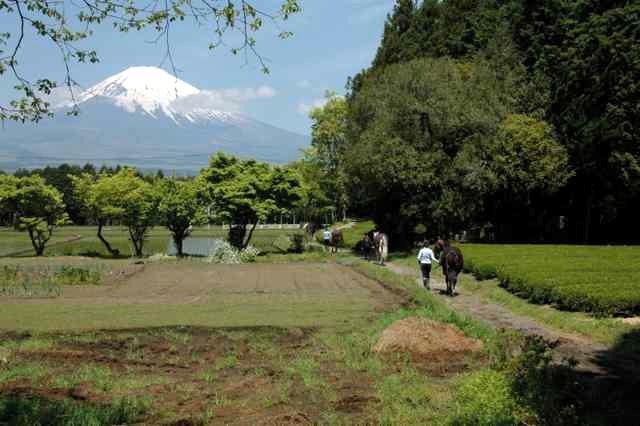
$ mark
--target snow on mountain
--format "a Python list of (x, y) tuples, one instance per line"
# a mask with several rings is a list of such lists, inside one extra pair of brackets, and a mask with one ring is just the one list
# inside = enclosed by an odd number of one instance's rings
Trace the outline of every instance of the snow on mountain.
[[(80, 94), (77, 99), (77, 103), (81, 104), (98, 97), (108, 98), (117, 106), (129, 112), (141, 111), (155, 118), (163, 114), (179, 124), (185, 121), (194, 122), (205, 120), (213, 120), (232, 121), (240, 119), (232, 113), (211, 109), (184, 109), (184, 99), (193, 96), (203, 94), (201, 90), (179, 79), (160, 68), (147, 66), (136, 66), (127, 69), (91, 87)], [(62, 108), (70, 108), (72, 103), (65, 103)]]
[(131, 67), (94, 85), (75, 97), (81, 114), (77, 117), (70, 117), (63, 113), (73, 105), (63, 103), (53, 119), (24, 124), (10, 123), (0, 130), (0, 169), (10, 170), (20, 167), (38, 167), (48, 164), (72, 163), (123, 164), (146, 168), (180, 169), (194, 171), (207, 164), (208, 156), (219, 150), (232, 154), (275, 163), (283, 163), (299, 158), (300, 149), (309, 145), (309, 137), (274, 127), (238, 113), (212, 107), (220, 103), (209, 102), (211, 93), (197, 88), (156, 67)]

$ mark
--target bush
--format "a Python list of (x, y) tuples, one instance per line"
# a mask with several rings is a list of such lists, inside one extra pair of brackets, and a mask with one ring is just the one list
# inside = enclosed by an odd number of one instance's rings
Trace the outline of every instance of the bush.
[(240, 257), (242, 262), (245, 263), (254, 263), (261, 252), (255, 247), (250, 245), (249, 246), (240, 252)]
[(222, 264), (237, 264), (254, 262), (259, 254), (259, 250), (252, 246), (249, 246), (245, 249), (241, 251), (238, 250), (226, 241), (220, 241), (215, 247), (211, 249), (209, 256), (204, 260), (209, 263)]
[(613, 247), (545, 245), (500, 245), (468, 244), (463, 247), (465, 258), (465, 270), (482, 280), (497, 278), (502, 286), (514, 293), (535, 303), (555, 305), (562, 309), (589, 312), (599, 316), (626, 315), (635, 315), (640, 313), (640, 288), (637, 284), (640, 279), (640, 247)]
[(281, 235), (276, 238), (272, 243), (274, 247), (278, 249), (281, 253), (285, 253), (289, 252), (292, 248), (293, 246), (292, 241), (290, 237), (285, 235)]
[(101, 274), (97, 271), (93, 271), (86, 269), (69, 266), (62, 266), (61, 270), (55, 273), (54, 274), (54, 280), (60, 285), (86, 285), (84, 284), (99, 285), (101, 282)]
[(455, 425), (475, 425), (482, 426), (527, 424), (524, 420), (528, 417), (524, 408), (520, 406), (512, 391), (510, 380), (505, 373), (487, 369), (467, 375), (461, 382), (456, 393), (456, 402), (455, 413), (449, 423)]
[(239, 251), (226, 241), (222, 241), (210, 250), (209, 256), (205, 259), (208, 263), (225, 264), (238, 264), (242, 262), (239, 255)]

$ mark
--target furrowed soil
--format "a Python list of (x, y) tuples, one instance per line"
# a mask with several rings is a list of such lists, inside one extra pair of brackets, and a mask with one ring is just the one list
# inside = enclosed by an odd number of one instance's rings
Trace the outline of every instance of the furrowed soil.
[(179, 262), (120, 266), (115, 272), (111, 272), (112, 279), (99, 286), (65, 286), (61, 296), (53, 298), (1, 298), (0, 329), (19, 330), (65, 330), (187, 325), (212, 326), (335, 326), (365, 320), (375, 313), (398, 306), (402, 299), (347, 267), (329, 263), (313, 264), (277, 264), (215, 265), (187, 261)]
[[(440, 394), (439, 388), (448, 389), (443, 377), (469, 368), (458, 364), (454, 372), (447, 370), (446, 363), (431, 362), (423, 369), (401, 355), (381, 361), (369, 355), (369, 344), (353, 340), (352, 331), (364, 327), (387, 311), (395, 311), (407, 300), (349, 268), (335, 264), (271, 264), (220, 266), (189, 262), (138, 265), (119, 265), (113, 271), (135, 270), (102, 286), (66, 287), (61, 297), (48, 299), (2, 299), (0, 342), (0, 425), (13, 402), (27, 405), (37, 412), (43, 404), (70, 403), (79, 406), (111, 406), (124, 397), (146, 408), (134, 421), (140, 424), (190, 425), (211, 424), (263, 425), (314, 424), (378, 424), (384, 416), (405, 416), (389, 408), (390, 399), (406, 409), (410, 416), (432, 417), (422, 409), (413, 409), (413, 401), (427, 405), (426, 390), (412, 390), (406, 398), (398, 393), (414, 381), (433, 391), (435, 400), (451, 398), (447, 392)], [(424, 378), (434, 376), (433, 385)]]
[(81, 404), (109, 404), (119, 397), (138, 398), (149, 403), (148, 412), (141, 420), (146, 424), (194, 425), (199, 424), (236, 424), (240, 425), (273, 424), (315, 424), (328, 414), (350, 424), (374, 423), (378, 401), (370, 378), (364, 373), (352, 370), (323, 356), (312, 337), (316, 330), (307, 328), (283, 329), (264, 327), (221, 329), (184, 327), (180, 328), (155, 328), (142, 330), (97, 332), (89, 334), (47, 335), (47, 345), (29, 345), (29, 335), (5, 334), (2, 338), (16, 343), (8, 366), (19, 364), (23, 367), (8, 378), (0, 365), (0, 398), (8, 396), (25, 400), (36, 398), (49, 401), (71, 400)]

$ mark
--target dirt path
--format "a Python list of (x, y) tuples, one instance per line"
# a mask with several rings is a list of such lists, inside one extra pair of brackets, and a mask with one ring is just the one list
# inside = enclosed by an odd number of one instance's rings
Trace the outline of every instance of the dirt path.
[[(515, 329), (528, 335), (540, 335), (546, 340), (557, 344), (554, 353), (554, 357), (557, 361), (572, 358), (578, 362), (577, 369), (586, 372), (601, 375), (610, 373), (608, 363), (604, 356), (609, 348), (604, 345), (595, 342), (585, 337), (566, 333), (551, 329), (528, 317), (517, 315), (500, 305), (486, 302), (462, 288), (458, 288), (459, 293), (453, 299), (443, 294), (446, 286), (438, 270), (431, 278), (432, 285), (431, 293), (440, 298), (457, 311), (464, 311), (476, 318), (486, 322), (497, 328)], [(417, 285), (422, 285), (417, 271), (394, 263), (388, 262), (386, 267), (399, 274), (416, 276)]]

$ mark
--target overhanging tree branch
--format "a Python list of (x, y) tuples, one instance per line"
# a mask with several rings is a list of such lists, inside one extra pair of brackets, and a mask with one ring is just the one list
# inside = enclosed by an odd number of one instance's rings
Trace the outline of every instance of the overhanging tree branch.
[[(177, 22), (190, 21), (199, 27), (207, 26), (212, 29), (215, 39), (207, 45), (211, 49), (226, 45), (223, 40), (229, 31), (240, 34), (241, 44), (230, 48), (233, 53), (245, 52), (245, 63), (249, 62), (249, 56), (256, 58), (264, 72), (268, 72), (266, 61), (257, 50), (254, 34), (263, 28), (265, 19), (277, 27), (281, 38), (288, 38), (292, 33), (280, 30), (278, 22), (301, 11), (300, 0), (278, 0), (279, 8), (271, 13), (258, 9), (250, 1), (212, 0), (153, 0), (149, 2), (108, 0), (55, 1), (39, 0), (0, 0), (0, 14), (15, 16), (18, 38), (7, 56), (2, 55), (10, 37), (11, 33), (0, 33), (0, 79), (7, 69), (11, 70), (11, 77), (20, 83), (14, 87), (20, 94), (18, 98), (5, 105), (0, 104), (0, 120), (37, 121), (51, 114), (50, 105), (46, 98), (58, 84), (45, 76), (30, 82), (23, 74), (17, 57), (25, 48), (24, 42), (29, 26), (36, 35), (44, 38), (56, 45), (62, 58), (65, 75), (63, 82), (70, 95), (71, 114), (78, 114), (74, 89), (76, 84), (72, 76), (71, 63), (97, 63), (99, 59), (96, 51), (79, 49), (76, 45), (78, 41), (86, 39), (92, 35), (92, 27), (103, 24), (111, 24), (115, 31), (125, 33), (135, 30), (139, 31), (149, 27), (159, 34), (155, 41), (164, 40), (165, 50), (161, 64), (168, 62), (172, 72), (176, 75), (176, 68), (173, 58), (170, 33), (171, 25)], [(81, 30), (75, 30), (74, 26), (81, 26)]]

